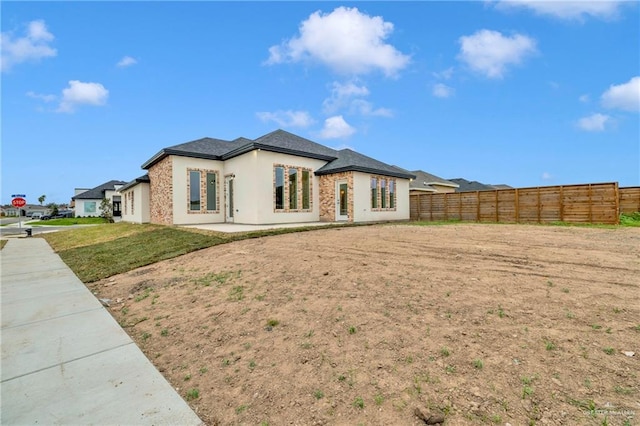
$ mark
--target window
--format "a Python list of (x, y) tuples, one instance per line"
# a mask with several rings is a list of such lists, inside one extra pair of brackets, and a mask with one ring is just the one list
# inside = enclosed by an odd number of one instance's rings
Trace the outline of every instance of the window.
[(389, 208), (394, 210), (395, 206), (395, 180), (390, 180), (389, 183)]
[(207, 205), (207, 210), (217, 210), (217, 173), (207, 173), (206, 197)]
[(307, 170), (303, 170), (302, 173), (302, 209), (310, 209), (310, 172)]
[(201, 206), (200, 187), (200, 171), (189, 171), (189, 182), (190, 186), (189, 195), (189, 209), (192, 211), (199, 211)]
[(275, 167), (275, 207), (278, 211), (284, 209), (284, 167)]
[(377, 184), (377, 178), (372, 178), (371, 181), (371, 205), (372, 209), (377, 209), (378, 207), (378, 202), (377, 195), (378, 197)]
[(274, 187), (275, 209), (286, 212), (296, 212), (312, 209), (312, 170), (301, 167), (281, 165), (274, 165)]
[(293, 168), (289, 168), (289, 210), (296, 210), (298, 207), (298, 197), (297, 190), (298, 186), (297, 181), (297, 169)]
[(89, 214), (95, 214), (96, 212), (96, 203), (95, 201), (93, 202), (84, 202), (84, 213)]
[(387, 208), (386, 189), (386, 184), (387, 180), (385, 179), (381, 179), (380, 182), (381, 203), (381, 209), (385, 209)]

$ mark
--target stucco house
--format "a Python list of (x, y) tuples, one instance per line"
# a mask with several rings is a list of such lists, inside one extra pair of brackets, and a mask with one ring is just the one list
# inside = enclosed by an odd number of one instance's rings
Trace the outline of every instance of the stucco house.
[(106, 198), (110, 201), (113, 207), (113, 216), (117, 217), (121, 216), (121, 197), (118, 190), (128, 182), (116, 180), (110, 181), (91, 189), (85, 188), (75, 188), (75, 195), (71, 198), (74, 205), (74, 212), (76, 217), (86, 217), (91, 216), (96, 217), (102, 215), (101, 204), (102, 200)]
[(242, 137), (231, 141), (208, 138), (200, 139), (162, 149), (142, 165), (147, 174), (121, 187), (119, 191), (122, 198), (122, 220), (139, 223), (147, 222), (171, 225), (216, 223), (267, 224), (336, 221), (362, 222), (409, 219), (409, 181), (414, 177), (411, 173), (348, 149), (336, 150), (282, 130), (277, 130), (253, 140)]
[(410, 193), (446, 193), (455, 192), (460, 185), (457, 183), (420, 170), (416, 170), (409, 172), (417, 177), (410, 182)]

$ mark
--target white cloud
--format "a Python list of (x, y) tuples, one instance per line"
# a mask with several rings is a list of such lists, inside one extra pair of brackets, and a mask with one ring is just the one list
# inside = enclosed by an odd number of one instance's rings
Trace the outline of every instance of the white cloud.
[(69, 82), (69, 87), (62, 90), (62, 99), (58, 108), (57, 112), (64, 112), (71, 113), (75, 111), (78, 106), (83, 105), (92, 105), (97, 106), (104, 105), (107, 100), (109, 92), (102, 84), (90, 82), (84, 82), (73, 80)]
[(496, 9), (505, 10), (520, 8), (531, 10), (535, 13), (541, 15), (546, 15), (561, 19), (572, 20), (581, 20), (590, 16), (595, 18), (610, 19), (617, 17), (620, 9), (624, 1), (614, 1), (612, 0), (600, 1), (589, 0), (585, 1), (572, 1), (558, 0), (554, 1), (546, 0), (503, 0), (496, 3)]
[(611, 118), (610, 116), (598, 113), (595, 113), (591, 115), (580, 119), (577, 124), (579, 128), (585, 131), (595, 132), (596, 131), (604, 131), (607, 124), (610, 122)]
[(550, 180), (554, 177), (549, 173), (547, 172), (543, 172), (541, 176), (541, 179), (544, 180)]
[(455, 93), (454, 89), (444, 84), (440, 83), (433, 85), (433, 89), (432, 92), (433, 96), (440, 98), (447, 98), (451, 97)]
[(360, 12), (357, 8), (339, 7), (326, 15), (317, 10), (299, 25), (299, 36), (284, 41), (280, 46), (272, 46), (269, 50), (270, 56), (265, 64), (275, 64), (285, 62), (316, 61), (324, 64), (336, 72), (357, 75), (368, 73), (374, 70), (381, 70), (386, 76), (392, 76), (409, 64), (410, 58), (385, 41), (394, 30), (393, 23), (385, 22), (381, 16), (372, 17)]
[(32, 91), (30, 91), (26, 93), (27, 96), (34, 99), (39, 99), (45, 102), (52, 102), (56, 100), (57, 96), (50, 94), (38, 94)]
[(432, 75), (437, 78), (439, 79), (448, 80), (452, 77), (454, 72), (454, 67), (450, 67), (440, 72), (433, 72)]
[(128, 67), (136, 64), (137, 60), (134, 58), (130, 56), (124, 56), (116, 65), (121, 68)]
[(640, 75), (632, 78), (626, 83), (618, 85), (611, 85), (607, 91), (601, 96), (602, 105), (606, 108), (615, 109), (619, 109), (627, 111), (640, 111)]
[(264, 122), (272, 121), (283, 127), (292, 128), (290, 127), (306, 128), (315, 122), (306, 111), (279, 110), (274, 112), (258, 112), (257, 115), (260, 120)]
[(590, 96), (588, 94), (584, 94), (579, 97), (579, 101), (583, 103), (589, 103), (590, 101)]
[(27, 27), (26, 34), (22, 37), (16, 38), (9, 32), (4, 32), (0, 34), (1, 65), (1, 71), (7, 71), (14, 65), (29, 61), (36, 61), (42, 58), (57, 56), (57, 51), (48, 44), (53, 41), (54, 37), (47, 29), (45, 22), (42, 20), (36, 20), (29, 23)]
[(331, 96), (323, 101), (323, 111), (328, 114), (332, 114), (339, 110), (348, 106), (353, 97), (363, 97), (368, 96), (370, 92), (367, 87), (358, 85), (354, 82), (350, 82), (343, 84), (339, 82), (332, 82)]
[(349, 112), (353, 114), (357, 114), (365, 116), (392, 117), (393, 113), (390, 109), (384, 108), (378, 108), (374, 109), (372, 103), (362, 99), (356, 99), (351, 102), (351, 104)]
[(343, 116), (339, 115), (340, 116), (334, 116), (326, 119), (322, 130), (319, 136), (324, 139), (331, 139), (346, 138), (350, 136), (355, 133), (355, 129), (351, 126), (344, 120)]
[(366, 116), (376, 116), (389, 117), (393, 115), (392, 111), (386, 108), (380, 108), (374, 109), (373, 104), (363, 98), (371, 94), (366, 86), (360, 85), (352, 81), (347, 83), (333, 82), (330, 97), (323, 101), (323, 112), (326, 114), (334, 114), (340, 110), (345, 109), (351, 114), (356, 114)]
[(506, 70), (507, 66), (519, 64), (528, 56), (536, 52), (536, 41), (529, 37), (519, 34), (510, 37), (504, 36), (499, 32), (490, 30), (483, 29), (469, 36), (464, 36), (460, 37), (461, 50), (458, 58), (467, 64), (474, 70), (484, 74), (490, 78), (502, 78)]

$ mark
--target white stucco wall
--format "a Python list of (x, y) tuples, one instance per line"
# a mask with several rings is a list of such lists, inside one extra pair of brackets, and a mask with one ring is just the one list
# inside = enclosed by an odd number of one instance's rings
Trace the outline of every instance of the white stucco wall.
[[(87, 217), (91, 216), (96, 217), (100, 216), (102, 212), (100, 207), (101, 199), (82, 199), (78, 200), (75, 200), (75, 217)], [(90, 211), (85, 211), (85, 206), (89, 208)], [(95, 204), (95, 211), (92, 211), (94, 206)]]
[[(121, 194), (122, 221), (133, 223), (150, 223), (149, 195), (149, 189), (150, 185), (147, 183), (140, 183), (118, 194)], [(133, 194), (133, 203), (131, 203), (131, 199), (130, 194)]]
[(354, 222), (384, 221), (389, 220), (407, 220), (410, 218), (409, 197), (409, 179), (395, 178), (396, 186), (396, 210), (371, 211), (371, 174), (356, 172), (354, 174), (354, 192), (353, 196), (354, 204)]
[[(267, 224), (315, 222), (319, 221), (319, 178), (315, 176), (313, 172), (324, 165), (325, 161), (260, 150), (256, 150), (226, 161), (225, 168), (225, 174), (234, 174), (235, 197), (234, 202), (236, 210), (234, 219), (234, 223), (249, 224)], [(286, 167), (298, 167), (310, 169), (311, 189), (311, 211), (275, 211), (274, 200), (274, 165), (282, 165)]]
[[(172, 166), (173, 174), (172, 178), (173, 196), (173, 223), (178, 225), (187, 224), (220, 223), (225, 221), (224, 212), (224, 162), (220, 161), (176, 156), (172, 156)], [(217, 187), (218, 209), (216, 213), (212, 212), (189, 212), (189, 195), (187, 191), (189, 176), (188, 169), (197, 169), (218, 172)], [(201, 200), (202, 203), (206, 203), (206, 198)]]

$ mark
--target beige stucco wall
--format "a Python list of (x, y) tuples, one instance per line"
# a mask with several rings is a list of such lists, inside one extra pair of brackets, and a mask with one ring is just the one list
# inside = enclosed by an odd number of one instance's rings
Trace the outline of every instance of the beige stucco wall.
[[(231, 159), (225, 162), (225, 175), (234, 174), (234, 197), (235, 213), (234, 222), (244, 224), (263, 224), (315, 222), (319, 221), (319, 179), (312, 172), (325, 165), (325, 161), (260, 150), (253, 151)], [(287, 167), (296, 167), (311, 169), (311, 204), (309, 211), (276, 211), (274, 193), (274, 169), (276, 165)]]
[(150, 223), (150, 217), (149, 200), (150, 186), (148, 183), (140, 183), (124, 191), (120, 192), (121, 195), (122, 221), (133, 223)]
[[(173, 190), (171, 195), (173, 223), (178, 225), (187, 224), (220, 223), (224, 221), (224, 182), (225, 164), (221, 161), (175, 156), (171, 156), (172, 162), (172, 186)], [(201, 191), (201, 205), (202, 209), (199, 211), (189, 211), (189, 170), (201, 171), (201, 182), (204, 186), (206, 177), (205, 173), (210, 172), (217, 172), (217, 211), (205, 211), (206, 199), (204, 190)]]
[[(354, 222), (360, 222), (398, 220), (409, 220), (410, 216), (409, 201), (409, 179), (394, 178), (396, 183), (396, 205), (395, 209), (378, 210), (372, 210), (371, 205), (371, 178), (376, 175), (358, 172), (354, 172), (354, 192), (353, 196), (354, 204)], [(387, 179), (391, 178), (380, 176)]]

